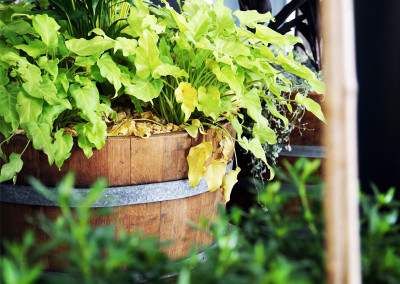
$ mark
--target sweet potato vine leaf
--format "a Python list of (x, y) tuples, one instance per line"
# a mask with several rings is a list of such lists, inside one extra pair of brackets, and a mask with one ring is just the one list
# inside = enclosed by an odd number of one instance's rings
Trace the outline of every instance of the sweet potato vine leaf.
[(182, 103), (181, 108), (184, 113), (185, 113), (185, 117), (184, 121), (186, 122), (190, 117), (191, 114), (195, 109), (198, 103), (198, 98), (196, 89), (193, 88), (190, 83), (185, 82), (181, 82), (178, 87), (175, 91), (176, 100), (178, 103)]
[(213, 147), (211, 142), (202, 142), (202, 143), (190, 149), (187, 159), (189, 166), (188, 179), (189, 177), (189, 183), (193, 188), (197, 186), (198, 183), (204, 174), (204, 164), (207, 159), (211, 157), (212, 153)]
[(58, 41), (57, 32), (60, 28), (60, 27), (53, 18), (50, 17), (46, 14), (40, 14), (33, 17), (32, 22), (33, 27), (35, 30), (40, 36), (42, 40), (47, 46), (50, 49), (56, 48), (58, 44)]
[(311, 99), (304, 96), (298, 93), (297, 93), (295, 98), (296, 102), (297, 102), (306, 108), (306, 109), (312, 113), (319, 119), (325, 123), (326, 123), (326, 120), (323, 113), (322, 114), (321, 106), (316, 102)]
[(241, 170), (238, 166), (235, 170), (231, 170), (226, 177), (224, 176), (222, 183), (221, 189), (225, 200), (225, 203), (229, 202), (231, 193), (234, 185), (238, 182), (237, 177), (239, 173)]
[(21, 154), (17, 154), (13, 152), (10, 156), (9, 158), (9, 162), (3, 165), (0, 175), (0, 183), (12, 179), (17, 173), (21, 171), (23, 164), (23, 162), (21, 158)]
[(49, 125), (44, 123), (38, 124), (35, 122), (29, 122), (27, 125), (28, 130), (32, 140), (34, 148), (38, 150), (42, 150), (48, 157), (48, 161), (50, 165), (52, 165), (54, 161), (55, 153), (54, 145), (52, 144), (52, 140), (50, 127)]
[(208, 187), (209, 191), (213, 192), (221, 186), (226, 173), (226, 171), (227, 161), (223, 159), (219, 159), (219, 160), (212, 159), (210, 163), (205, 166), (204, 174)]

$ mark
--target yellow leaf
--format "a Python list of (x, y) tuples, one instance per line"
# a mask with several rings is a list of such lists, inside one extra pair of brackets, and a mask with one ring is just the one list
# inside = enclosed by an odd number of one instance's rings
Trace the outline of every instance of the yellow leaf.
[(220, 143), (220, 144), (222, 147), (222, 152), (225, 159), (228, 160), (228, 156), (231, 151), (233, 150), (234, 146), (233, 142), (231, 138), (225, 135)]
[(226, 178), (225, 177), (223, 178), (222, 187), (222, 193), (224, 197), (226, 204), (230, 199), (231, 192), (233, 188), (233, 187), (237, 182), (237, 176), (239, 173), (241, 169), (238, 167), (234, 170), (229, 171), (229, 172)]
[(195, 110), (195, 106), (196, 107), (198, 102), (198, 98), (196, 89), (193, 88), (190, 83), (185, 82), (181, 82), (178, 87), (175, 91), (176, 100), (178, 103), (182, 103), (181, 108), (182, 110), (185, 114), (185, 121), (187, 121), (190, 117), (191, 113)]
[(196, 186), (204, 174), (204, 163), (212, 154), (213, 147), (211, 142), (202, 142), (202, 143), (190, 149), (187, 159), (189, 167), (188, 177), (189, 179), (189, 183), (192, 187), (196, 187)]
[(202, 128), (202, 125), (199, 119), (193, 119), (191, 125), (185, 126), (185, 129), (191, 137), (196, 138), (198, 134), (199, 128)]
[(222, 184), (224, 176), (225, 178), (226, 171), (227, 161), (226, 161), (222, 159), (216, 160), (212, 159), (210, 164), (206, 165), (204, 176), (205, 176), (209, 191), (214, 191), (220, 187)]

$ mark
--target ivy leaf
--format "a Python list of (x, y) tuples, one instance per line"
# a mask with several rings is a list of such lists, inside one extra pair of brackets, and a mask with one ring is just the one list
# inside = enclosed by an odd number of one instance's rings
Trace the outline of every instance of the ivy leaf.
[(98, 117), (95, 112), (99, 103), (99, 95), (97, 87), (93, 84), (90, 86), (85, 86), (81, 87), (76, 84), (71, 84), (69, 91), (75, 102), (77, 106), (82, 112), (82, 113), (88, 117), (89, 121), (95, 124), (98, 120)]
[(17, 101), (17, 95), (20, 89), (19, 86), (13, 85), (8, 85), (7, 88), (3, 86), (0, 85), (0, 115), (4, 117), (5, 122), (11, 123), (12, 125), (12, 129), (14, 130), (18, 128), (19, 122), (18, 114), (16, 109)]
[(17, 105), (16, 109), (19, 115), (19, 120), (21, 124), (29, 123), (32, 122), (36, 122), (37, 119), (42, 112), (43, 100), (29, 96), (25, 91), (21, 90), (18, 94), (17, 99)]
[(202, 142), (202, 143), (190, 149), (189, 154), (187, 158), (189, 169), (188, 175), (189, 183), (193, 188), (197, 186), (198, 183), (204, 174), (204, 164), (207, 159), (211, 157), (212, 153), (213, 147), (211, 142)]
[(297, 93), (295, 99), (295, 101), (302, 105), (303, 106), (309, 111), (313, 113), (316, 117), (325, 123), (327, 122), (325, 118), (323, 112), (322, 114), (321, 106), (316, 102), (310, 98), (308, 98), (304, 96), (299, 93)]
[(120, 70), (116, 64), (112, 59), (108, 53), (104, 53), (97, 62), (97, 64), (100, 70), (101, 76), (105, 78), (114, 86), (115, 90), (115, 96), (113, 97), (116, 97), (118, 92), (121, 87), (121, 83), (120, 79), (121, 75), (121, 71)]
[(16, 45), (15, 48), (20, 49), (27, 53), (30, 56), (34, 58), (38, 58), (37, 57), (46, 53), (47, 47), (45, 43), (37, 39), (34, 39), (34, 40), (30, 42), (27, 44)]
[(158, 97), (163, 87), (162, 79), (158, 79), (152, 80), (151, 76), (144, 80), (137, 76), (135, 76), (135, 77), (132, 81), (133, 85), (128, 86), (125, 90), (126, 93), (137, 98), (138, 99), (145, 102), (149, 102), (153, 99)]
[(55, 152), (55, 162), (56, 166), (60, 169), (63, 164), (64, 161), (69, 158), (71, 154), (71, 150), (73, 146), (73, 137), (70, 135), (62, 135), (65, 131), (65, 129), (59, 129), (55, 135), (55, 139), (54, 146), (56, 151)]
[(148, 78), (153, 72), (161, 63), (158, 58), (159, 56), (159, 51), (157, 47), (158, 36), (154, 33), (147, 30), (144, 30), (142, 35), (139, 40), (139, 46), (137, 50), (135, 62), (136, 70), (137, 75), (143, 79)]
[(185, 82), (181, 82), (178, 87), (175, 91), (176, 100), (178, 103), (182, 103), (181, 108), (184, 113), (185, 113), (185, 117), (184, 121), (186, 122), (190, 117), (191, 114), (195, 109), (198, 103), (197, 90), (192, 87), (190, 83)]
[(247, 27), (251, 28), (255, 28), (255, 24), (262, 23), (267, 23), (273, 18), (270, 12), (268, 12), (264, 14), (260, 14), (257, 10), (253, 10), (243, 11), (238, 10), (233, 13), (238, 19), (239, 19), (241, 27), (247, 26)]
[(209, 87), (207, 91), (206, 88), (202, 86), (198, 90), (198, 95), (199, 103), (197, 107), (201, 111), (207, 116), (211, 116), (214, 120), (215, 122), (219, 116), (220, 112), (224, 110), (220, 105), (221, 102), (220, 97), (219, 89), (217, 87), (213, 86)]
[(183, 77), (188, 78), (189, 76), (186, 72), (178, 67), (178, 66), (167, 64), (166, 65), (165, 63), (158, 66), (154, 69), (153, 74), (152, 74), (155, 79), (159, 78), (162, 76), (166, 76), (170, 75), (176, 78), (178, 78)]
[(222, 182), (221, 190), (222, 188), (222, 193), (224, 197), (225, 201), (225, 203), (229, 202), (232, 190), (234, 185), (238, 182), (237, 177), (239, 173), (242, 170), (238, 167), (237, 166), (236, 170), (230, 170), (226, 178), (225, 175)]
[(227, 161), (223, 159), (219, 159), (219, 160), (212, 159), (210, 163), (209, 164), (205, 166), (205, 170), (204, 174), (208, 187), (209, 191), (213, 192), (221, 186), (224, 178), (226, 174), (226, 171)]
[(38, 14), (32, 18), (32, 23), (33, 27), (35, 30), (40, 36), (42, 40), (47, 46), (50, 49), (56, 48), (58, 44), (58, 41), (57, 32), (60, 28), (60, 27), (53, 18), (51, 18), (46, 14)]
[(114, 53), (119, 50), (122, 50), (122, 52), (125, 57), (136, 54), (136, 49), (138, 42), (134, 39), (130, 39), (123, 37), (118, 37), (115, 42), (114, 51)]
[(18, 172), (20, 172), (22, 168), (23, 164), (23, 162), (21, 158), (21, 154), (17, 154), (13, 152), (11, 154), (9, 158), (9, 162), (3, 165), (0, 175), (0, 183), (14, 178)]
[(49, 125), (44, 123), (38, 124), (35, 122), (31, 122), (27, 124), (27, 126), (30, 135), (32, 139), (34, 148), (38, 150), (42, 150), (48, 157), (48, 161), (50, 165), (52, 165), (54, 161), (55, 155), (55, 151), (54, 147), (52, 143), (53, 139), (52, 139), (50, 127)]
[(275, 171), (274, 170), (267, 162), (264, 149), (262, 147), (260, 141), (256, 138), (254, 138), (246, 145), (249, 151), (251, 151), (253, 155), (257, 158), (261, 159), (266, 165), (270, 172), (270, 176), (269, 180), (271, 180), (273, 179), (275, 175)]
[(91, 56), (95, 54), (100, 53), (100, 54), (109, 49), (113, 48), (115, 44), (114, 40), (113, 40), (109, 38), (104, 38), (100, 36), (97, 36), (89, 40), (83, 39), (72, 39), (65, 42), (67, 48), (74, 53), (80, 56)]

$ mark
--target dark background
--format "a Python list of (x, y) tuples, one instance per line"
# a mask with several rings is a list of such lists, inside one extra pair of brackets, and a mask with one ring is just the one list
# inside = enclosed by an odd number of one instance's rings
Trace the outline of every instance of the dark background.
[(400, 200), (400, 90), (399, 86), (400, 80), (400, 1), (396, 0), (387, 1), (355, 0), (355, 21), (357, 68), (359, 88), (358, 122), (359, 164), (359, 172), (362, 189), (366, 190), (371, 182), (375, 183), (382, 192), (394, 185), (397, 189), (396, 197)]

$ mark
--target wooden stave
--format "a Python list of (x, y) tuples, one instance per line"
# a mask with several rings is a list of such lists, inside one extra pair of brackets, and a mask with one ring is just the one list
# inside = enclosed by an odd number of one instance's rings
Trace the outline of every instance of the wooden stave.
[[(211, 130), (207, 130), (207, 136), (200, 135), (196, 138), (191, 138), (187, 132), (178, 132), (153, 135), (146, 139), (132, 136), (122, 136), (108, 137), (105, 146), (100, 150), (94, 149), (92, 157), (88, 160), (75, 141), (70, 158), (66, 160), (60, 170), (55, 165), (49, 166), (47, 157), (42, 151), (38, 151), (30, 144), (22, 157), (24, 165), (17, 177), (17, 184), (29, 184), (29, 178), (33, 176), (49, 186), (54, 186), (61, 181), (62, 177), (71, 170), (76, 173), (76, 187), (88, 187), (101, 177), (106, 178), (111, 186), (123, 186), (186, 179), (188, 172), (188, 165), (186, 158), (191, 147), (199, 144), (203, 141), (215, 142), (211, 134)], [(8, 156), (11, 152), (22, 153), (28, 139), (22, 135), (15, 135), (8, 144), (3, 146), (4, 153)], [(235, 138), (235, 133), (230, 123), (221, 125)], [(233, 151), (228, 155), (232, 159)], [(214, 149), (218, 148), (214, 142)]]

